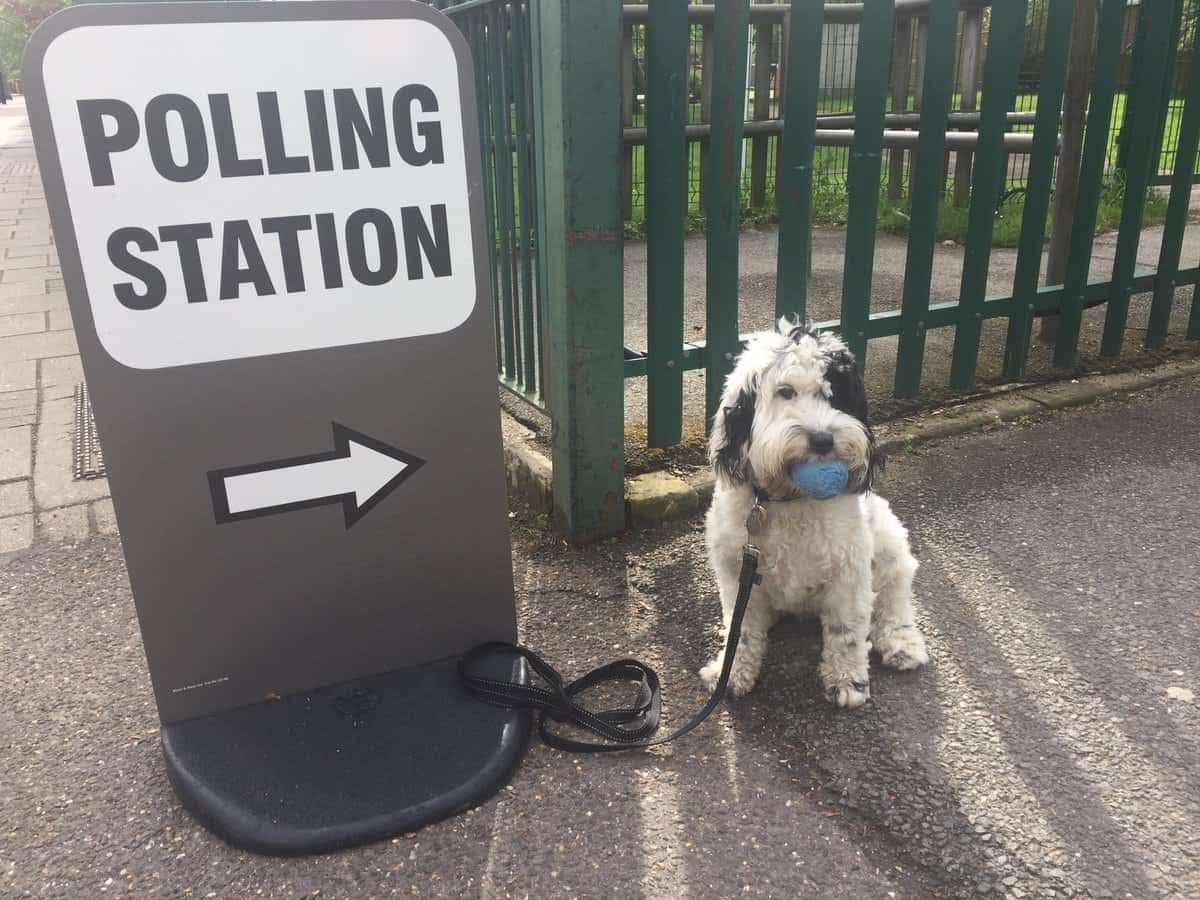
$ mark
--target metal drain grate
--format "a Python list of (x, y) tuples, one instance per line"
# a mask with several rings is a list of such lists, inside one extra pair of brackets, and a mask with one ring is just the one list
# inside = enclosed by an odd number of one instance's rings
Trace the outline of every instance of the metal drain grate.
[(103, 453), (98, 440), (93, 412), (86, 383), (80, 383), (75, 388), (74, 396), (75, 402), (74, 441), (74, 479), (79, 480), (87, 480), (106, 476)]

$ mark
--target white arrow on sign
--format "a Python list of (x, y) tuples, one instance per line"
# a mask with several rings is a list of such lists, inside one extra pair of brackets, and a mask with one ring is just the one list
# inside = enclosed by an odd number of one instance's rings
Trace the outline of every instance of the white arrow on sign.
[(332, 426), (336, 450), (331, 452), (211, 471), (208, 475), (217, 523), (221, 524), (328, 504), (342, 503), (347, 528), (351, 527), (398, 485), (413, 474), (424, 464), (424, 460), (334, 422)]

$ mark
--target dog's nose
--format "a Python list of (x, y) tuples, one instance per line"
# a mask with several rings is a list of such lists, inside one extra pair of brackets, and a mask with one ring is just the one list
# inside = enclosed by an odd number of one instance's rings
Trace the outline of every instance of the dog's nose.
[(834, 446), (834, 438), (832, 433), (827, 431), (816, 432), (810, 433), (808, 439), (809, 445), (812, 451), (817, 454), (825, 454), (831, 451)]

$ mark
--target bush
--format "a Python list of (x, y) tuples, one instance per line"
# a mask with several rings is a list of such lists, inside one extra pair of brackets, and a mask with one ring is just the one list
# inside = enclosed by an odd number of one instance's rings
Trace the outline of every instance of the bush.
[(70, 4), (71, 0), (6, 0), (0, 8), (0, 64), (9, 80), (19, 80), (21, 76), (21, 66), (25, 47), (30, 36), (39, 24), (52, 14)]

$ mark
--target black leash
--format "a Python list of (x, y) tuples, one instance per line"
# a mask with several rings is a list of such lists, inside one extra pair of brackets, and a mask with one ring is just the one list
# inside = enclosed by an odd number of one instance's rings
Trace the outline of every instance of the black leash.
[[(539, 732), (543, 741), (552, 748), (572, 752), (611, 752), (641, 749), (664, 744), (687, 734), (703, 723), (720, 703), (726, 688), (740, 638), (742, 623), (753, 588), (762, 580), (757, 573), (759, 550), (749, 543), (743, 549), (738, 592), (726, 644), (722, 671), (707, 703), (690, 721), (667, 737), (651, 739), (658, 729), (661, 703), (659, 678), (652, 668), (634, 659), (622, 659), (601, 667), (568, 684), (556, 670), (535, 653), (518, 645), (502, 642), (483, 643), (466, 654), (459, 662), (459, 672), (467, 689), (478, 698), (497, 707), (540, 710)], [(546, 683), (546, 687), (488, 678), (471, 672), (472, 665), (486, 657), (503, 654), (524, 658), (532, 672)], [(639, 686), (635, 705), (591, 712), (579, 699), (584, 692), (600, 684), (629, 682)], [(547, 719), (572, 724), (601, 736), (610, 743), (582, 741), (563, 736), (549, 728)]]

